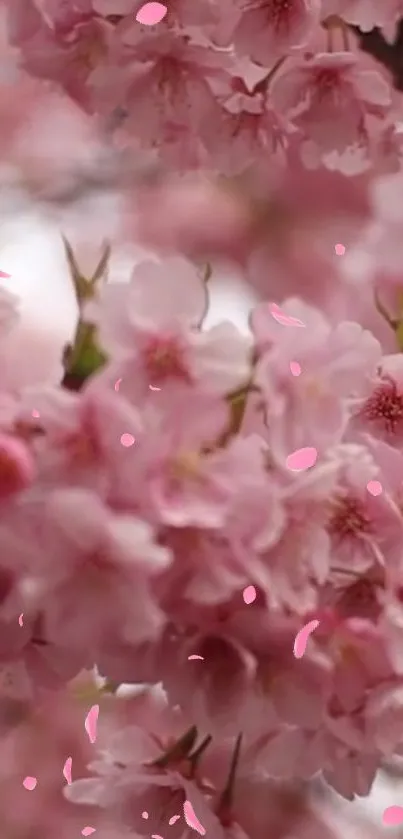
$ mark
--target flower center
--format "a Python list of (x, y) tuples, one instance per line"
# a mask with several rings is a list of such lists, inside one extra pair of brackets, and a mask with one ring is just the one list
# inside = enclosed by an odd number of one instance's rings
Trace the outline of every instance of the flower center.
[(169, 378), (173, 378), (190, 384), (191, 380), (184, 356), (184, 351), (177, 339), (172, 337), (162, 338), (157, 337), (150, 340), (147, 346), (143, 352), (143, 358), (144, 364), (150, 379), (150, 384), (157, 385), (165, 381)]
[(395, 381), (391, 380), (382, 383), (373, 393), (365, 403), (360, 413), (363, 418), (368, 421), (378, 425), (380, 429), (388, 434), (394, 434), (401, 428), (403, 431), (403, 393), (399, 391)]
[(358, 499), (350, 498), (338, 498), (335, 503), (333, 509), (327, 528), (329, 533), (341, 539), (354, 537), (362, 534), (369, 533), (371, 528), (371, 522), (365, 512), (362, 504)]

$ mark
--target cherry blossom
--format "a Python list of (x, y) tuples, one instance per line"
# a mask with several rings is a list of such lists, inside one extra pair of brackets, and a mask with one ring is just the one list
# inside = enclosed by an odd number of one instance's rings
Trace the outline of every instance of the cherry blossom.
[[(27, 304), (6, 258), (0, 275), (0, 821), (5, 839), (62, 839), (93, 834), (100, 839), (194, 839), (196, 833), (212, 839), (338, 839), (346, 834), (343, 798), (358, 838), (401, 819), (400, 803), (386, 800), (376, 826), (359, 820), (353, 799), (369, 796), (378, 778), (402, 753), (403, 690), (403, 341), (402, 82), (366, 47), (381, 37), (389, 57), (403, 16), (403, 0), (166, 0), (157, 21), (142, 16), (143, 0), (0, 0), (0, 209), (3, 217), (45, 218), (56, 232), (74, 311), (55, 373), (42, 380), (35, 369), (35, 339), (16, 350)], [(244, 301), (244, 329), (235, 325), (230, 307), (215, 316), (216, 284), (229, 273), (252, 292)]]

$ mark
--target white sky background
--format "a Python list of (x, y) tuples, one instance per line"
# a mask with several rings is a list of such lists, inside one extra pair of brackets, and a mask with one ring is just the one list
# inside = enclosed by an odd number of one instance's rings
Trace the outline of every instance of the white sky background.
[[(61, 229), (56, 221), (47, 220), (37, 214), (28, 212), (0, 223), (0, 269), (12, 275), (10, 279), (1, 279), (0, 284), (21, 298), (21, 322), (12, 340), (7, 339), (7, 358), (0, 359), (0, 376), (15, 387), (32, 382), (32, 375), (38, 381), (44, 378), (58, 379), (61, 373), (60, 352), (73, 333), (77, 313), (75, 301), (60, 235)], [(207, 323), (211, 324), (222, 319), (231, 319), (243, 329), (247, 329), (247, 315), (254, 298), (247, 298), (241, 285), (227, 277), (212, 278), (212, 304)], [(130, 266), (141, 259), (145, 252), (137, 251), (137, 260), (129, 257), (123, 252), (114, 254), (111, 264), (111, 278), (122, 278), (130, 276)], [(21, 360), (23, 356), (29, 358), (29, 365), (24, 365)]]

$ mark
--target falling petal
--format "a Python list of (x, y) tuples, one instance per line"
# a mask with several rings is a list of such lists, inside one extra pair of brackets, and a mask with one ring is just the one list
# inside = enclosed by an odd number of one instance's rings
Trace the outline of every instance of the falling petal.
[(167, 13), (167, 7), (163, 4), (159, 2), (149, 2), (140, 8), (136, 16), (136, 21), (143, 25), (152, 26), (161, 22)]
[(35, 418), (39, 418), (40, 416), (39, 412), (38, 411), (34, 409), (33, 411), (32, 409), (32, 416)]
[(31, 791), (34, 790), (37, 784), (37, 778), (33, 776), (28, 776), (23, 780), (23, 785), (26, 789)]
[(0, 278), (11, 278), (11, 274), (5, 272), (1, 270), (0, 271)]
[(99, 712), (99, 705), (93, 705), (90, 710), (85, 720), (85, 729), (89, 737), (91, 743), (95, 743), (97, 735), (97, 724)]
[(18, 619), (19, 625), (22, 626), (23, 626), (23, 613), (21, 613)]
[(381, 494), (383, 490), (382, 484), (378, 481), (377, 480), (373, 480), (368, 482), (367, 487), (368, 492), (373, 496), (377, 496)]
[(134, 436), (129, 433), (123, 433), (121, 436), (120, 441), (122, 446), (126, 448), (130, 447), (135, 443), (135, 439)]
[(143, 811), (142, 816), (143, 819), (148, 819), (149, 817), (149, 815), (147, 811)]
[(188, 826), (197, 831), (200, 835), (204, 836), (206, 832), (205, 828), (203, 826), (200, 822), (195, 814), (193, 807), (190, 801), (186, 800), (183, 805), (184, 813), (185, 820)]
[(294, 646), (294, 655), (296, 658), (300, 658), (305, 654), (308, 639), (311, 633), (317, 628), (319, 624), (319, 620), (312, 620), (305, 625), (298, 633), (295, 639)]
[(193, 660), (197, 659), (204, 660), (204, 657), (200, 655), (195, 654), (191, 654), (193, 655), (188, 656), (188, 660)]
[(279, 323), (284, 326), (290, 326), (305, 327), (304, 323), (298, 319), (287, 315), (283, 312), (278, 305), (273, 303), (274, 304), (270, 304), (270, 312), (273, 318)]
[(81, 834), (84, 836), (88, 836), (95, 832), (96, 830), (95, 828), (90, 826), (87, 826), (82, 829)]
[(153, 391), (160, 391), (161, 389), (161, 388), (151, 385), (149, 385), (149, 389)]
[(317, 459), (317, 450), (313, 447), (305, 447), (295, 451), (288, 456), (286, 462), (287, 468), (292, 471), (303, 471), (313, 466)]
[(344, 245), (339, 243), (335, 245), (335, 251), (336, 255), (341, 256), (345, 254), (346, 249)]
[(243, 590), (243, 599), (245, 603), (245, 604), (250, 605), (249, 604), (253, 603), (256, 598), (256, 590), (254, 586), (250, 585)]
[(301, 368), (300, 364), (296, 361), (291, 361), (290, 364), (290, 368), (292, 375), (296, 377), (300, 376), (301, 372)]
[(403, 822), (403, 807), (397, 805), (393, 805), (385, 809), (383, 813), (383, 824), (390, 826), (397, 826)]
[(115, 383), (114, 388), (117, 393), (119, 391), (119, 387), (122, 380), (122, 378), (119, 378)]
[(174, 825), (180, 818), (180, 815), (175, 815), (170, 818), (169, 823), (170, 826)]
[(72, 768), (72, 757), (68, 757), (66, 761), (63, 768), (63, 774), (69, 786), (72, 782), (71, 774)]

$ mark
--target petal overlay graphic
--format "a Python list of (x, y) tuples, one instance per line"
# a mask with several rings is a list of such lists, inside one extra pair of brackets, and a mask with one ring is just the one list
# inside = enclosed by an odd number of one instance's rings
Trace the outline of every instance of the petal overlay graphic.
[(193, 807), (190, 801), (186, 800), (183, 806), (185, 820), (188, 826), (197, 831), (200, 835), (204, 836), (206, 834), (206, 830), (200, 822), (195, 814)]
[(254, 586), (250, 585), (243, 590), (243, 598), (244, 602), (248, 605), (252, 603), (256, 598), (256, 590)]
[(290, 369), (293, 376), (296, 377), (300, 376), (301, 372), (301, 368), (300, 364), (296, 361), (291, 361), (290, 364)]
[(37, 785), (37, 778), (33, 776), (26, 776), (23, 782), (23, 786), (28, 790), (31, 791), (35, 789)]
[(72, 757), (68, 757), (66, 761), (63, 768), (63, 774), (66, 780), (68, 785), (71, 785), (72, 781), (72, 775), (71, 777), (72, 767)]
[(372, 495), (375, 496), (382, 494), (383, 490), (382, 484), (378, 481), (377, 480), (373, 480), (368, 482), (367, 487), (368, 492)]
[(90, 710), (85, 720), (85, 729), (89, 737), (91, 743), (95, 743), (97, 735), (97, 724), (99, 713), (99, 705), (93, 705)]
[(306, 650), (307, 643), (310, 635), (319, 625), (319, 621), (315, 619), (306, 624), (298, 633), (295, 639), (294, 646), (294, 656), (297, 658), (302, 658)]
[(165, 16), (168, 10), (166, 6), (159, 2), (149, 2), (140, 8), (136, 16), (136, 21), (143, 25), (152, 26), (161, 22)]
[(284, 313), (278, 305), (272, 302), (269, 307), (272, 316), (280, 325), (286, 326), (305, 327), (305, 324), (300, 320)]
[(305, 447), (295, 451), (288, 456), (286, 461), (286, 465), (289, 470), (298, 472), (303, 471), (311, 467), (316, 463), (317, 457), (317, 450), (313, 447)]
[(396, 805), (392, 805), (384, 810), (382, 819), (384, 824), (390, 826), (396, 826), (400, 825), (403, 821), (403, 807)]

